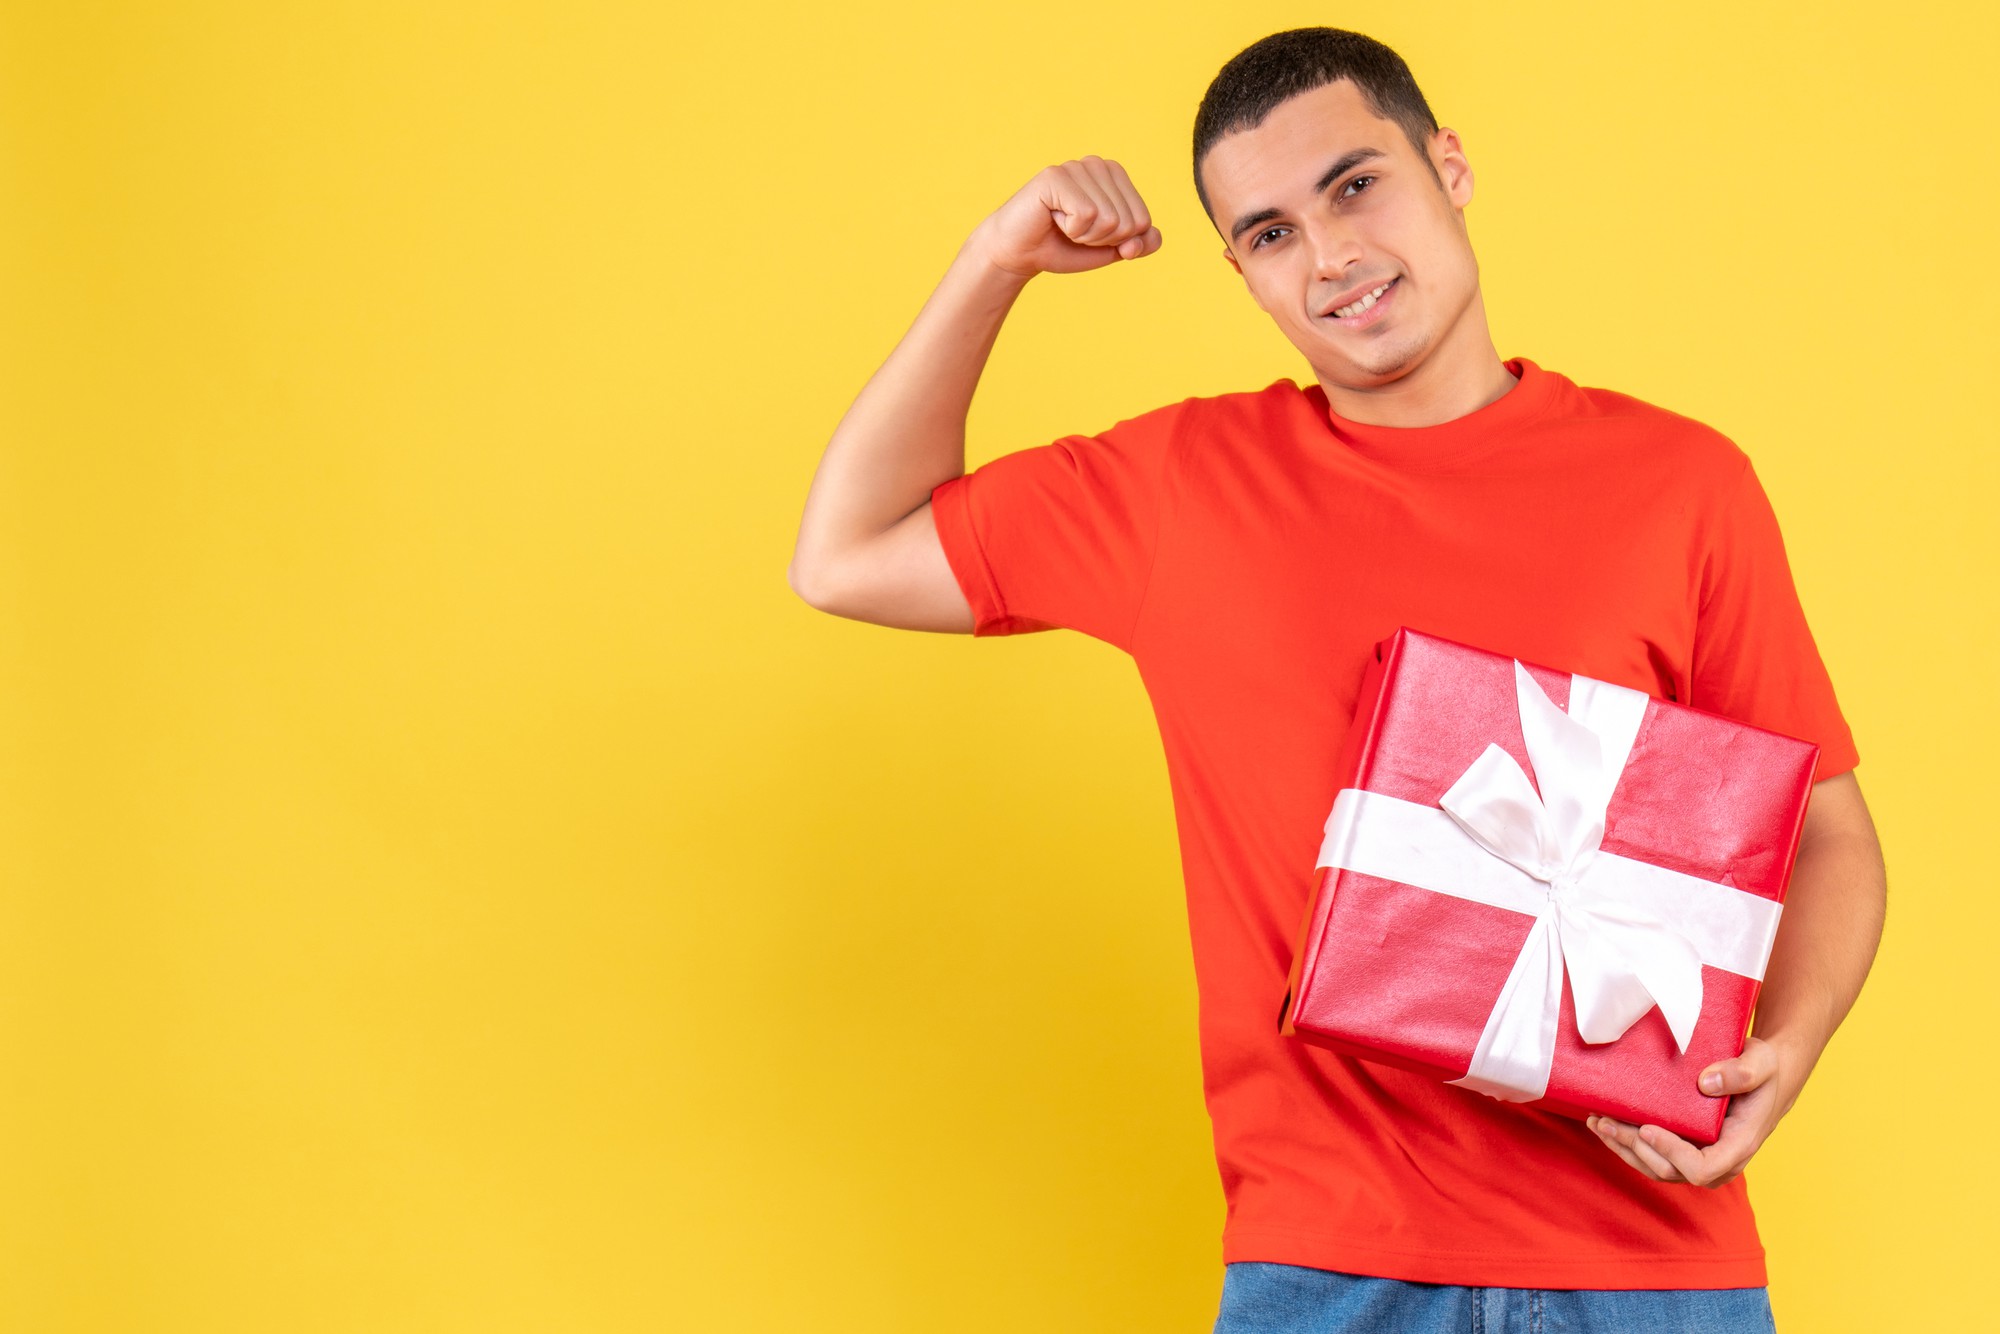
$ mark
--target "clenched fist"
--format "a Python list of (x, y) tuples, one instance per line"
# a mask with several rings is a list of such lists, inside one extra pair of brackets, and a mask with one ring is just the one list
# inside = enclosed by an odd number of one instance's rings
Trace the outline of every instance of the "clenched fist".
[(973, 239), (989, 262), (1024, 279), (1043, 272), (1070, 273), (1099, 268), (1121, 259), (1136, 259), (1155, 252), (1163, 241), (1144, 203), (1120, 164), (1089, 155), (1043, 169), (979, 226)]

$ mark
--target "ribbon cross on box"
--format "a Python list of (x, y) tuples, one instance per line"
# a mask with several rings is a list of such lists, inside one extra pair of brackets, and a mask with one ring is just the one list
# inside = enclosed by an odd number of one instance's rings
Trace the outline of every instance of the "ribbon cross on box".
[(1506, 1101), (1527, 1102), (1546, 1096), (1556, 1052), (1565, 970), (1574, 996), (1578, 1034), (1586, 1044), (1614, 1043), (1657, 1004), (1681, 1053), (1686, 1053), (1703, 1005), (1703, 964), (1760, 982), (1777, 932), (1781, 903), (1744, 890), (1602, 849), (1608, 811), (1651, 701), (1643, 692), (1572, 673), (1567, 713), (1552, 702), (1518, 659), (1512, 659), (1518, 718), (1535, 781), (1503, 747), (1490, 743), (1433, 807), (1352, 786), (1339, 791), (1326, 825), (1317, 866), (1355, 872), (1528, 915), (1535, 920), (1479, 1037), (1466, 1075), (1450, 1082)]

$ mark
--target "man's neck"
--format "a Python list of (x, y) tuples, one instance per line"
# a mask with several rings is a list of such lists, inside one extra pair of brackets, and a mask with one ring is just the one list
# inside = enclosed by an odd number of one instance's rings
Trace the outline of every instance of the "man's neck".
[(1455, 420), (1499, 400), (1519, 383), (1499, 357), (1485, 323), (1482, 303), (1476, 299), (1455, 330), (1412, 371), (1382, 385), (1362, 390), (1332, 383), (1323, 375), (1317, 376), (1333, 411), (1345, 419), (1363, 424), (1402, 428), (1433, 426)]

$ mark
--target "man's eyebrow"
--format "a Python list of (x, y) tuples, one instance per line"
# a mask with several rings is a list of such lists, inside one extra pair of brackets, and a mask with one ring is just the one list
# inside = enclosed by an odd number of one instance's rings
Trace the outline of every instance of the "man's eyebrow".
[[(1312, 192), (1316, 195), (1323, 192), (1338, 178), (1364, 162), (1387, 155), (1377, 148), (1362, 147), (1348, 152), (1333, 162), (1318, 180)], [(1245, 230), (1281, 215), (1281, 209), (1267, 208), (1240, 217), (1232, 226), (1230, 237), (1232, 244)]]

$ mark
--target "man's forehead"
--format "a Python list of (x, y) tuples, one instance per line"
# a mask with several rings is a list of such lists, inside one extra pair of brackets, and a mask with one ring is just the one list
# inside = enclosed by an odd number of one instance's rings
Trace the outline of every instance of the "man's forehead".
[(1278, 105), (1255, 127), (1222, 135), (1211, 147), (1202, 164), (1204, 183), (1219, 223), (1232, 211), (1274, 205), (1283, 197), (1312, 192), (1328, 164), (1367, 149), (1379, 155), (1393, 154), (1402, 135), (1395, 123), (1375, 114), (1354, 82), (1344, 79), (1304, 92)]

